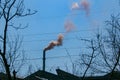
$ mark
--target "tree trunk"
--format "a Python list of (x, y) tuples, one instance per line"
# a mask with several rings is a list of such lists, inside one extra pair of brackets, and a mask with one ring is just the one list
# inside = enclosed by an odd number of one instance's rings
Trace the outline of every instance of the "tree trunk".
[(5, 68), (8, 80), (12, 80), (10, 72), (9, 66), (5, 57), (5, 55), (2, 55), (2, 56), (4, 63)]

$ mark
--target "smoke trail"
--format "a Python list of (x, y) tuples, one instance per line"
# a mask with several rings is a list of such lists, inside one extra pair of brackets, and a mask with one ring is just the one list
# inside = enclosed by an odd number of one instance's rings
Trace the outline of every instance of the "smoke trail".
[(73, 10), (79, 10), (80, 9), (80, 5), (76, 2), (73, 2), (71, 8)]
[(90, 2), (89, 4), (88, 0), (82, 0), (80, 4), (81, 8), (86, 11), (87, 16), (89, 14)]
[(60, 34), (58, 36), (57, 42), (57, 46), (58, 46), (62, 45), (63, 41), (63, 36), (64, 35)]
[[(71, 8), (73, 10), (81, 10), (81, 9), (85, 10), (87, 15), (89, 14), (89, 2), (87, 0), (83, 0), (79, 3), (77, 2), (73, 2)], [(59, 38), (55, 41), (51, 41), (48, 46), (44, 48), (44, 51), (50, 50), (54, 48), (56, 46), (61, 46), (63, 42), (63, 36), (64, 38), (63, 34), (59, 34), (58, 37)], [(68, 31), (69, 32), (75, 28), (75, 26), (72, 21), (68, 20), (66, 21), (65, 22), (64, 26), (67, 34)]]
[(57, 41), (51, 41), (49, 44), (45, 49), (44, 47), (44, 51), (50, 50), (54, 48), (56, 46), (61, 46), (63, 42), (63, 34), (59, 34), (58, 37)]
[(88, 0), (82, 0), (79, 2), (73, 2), (71, 6), (71, 10), (83, 10), (87, 13), (85, 14), (88, 15), (90, 10), (89, 7), (90, 9), (90, 2), (89, 4)]
[(65, 22), (64, 27), (66, 31), (67, 32), (68, 32), (72, 31), (75, 27), (75, 26), (72, 21), (68, 20), (66, 21)]

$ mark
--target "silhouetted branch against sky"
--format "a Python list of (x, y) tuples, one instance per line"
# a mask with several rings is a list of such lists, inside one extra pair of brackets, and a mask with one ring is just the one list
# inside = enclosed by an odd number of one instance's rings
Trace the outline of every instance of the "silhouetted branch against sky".
[[(22, 57), (20, 53), (19, 55), (19, 50), (21, 46), (21, 42), (22, 43), (19, 37), (17, 36), (18, 37), (13, 39), (15, 39), (15, 42), (13, 43), (8, 40), (11, 40), (12, 42), (12, 38), (8, 32), (8, 30), (9, 30), (11, 26), (13, 27), (14, 25), (14, 29), (16, 25), (13, 24), (11, 25), (11, 23), (15, 23), (18, 21), (14, 21), (14, 19), (18, 19), (18, 18), (27, 16), (32, 15), (36, 13), (36, 11), (33, 11), (33, 12), (29, 9), (28, 8), (26, 12), (25, 13), (24, 0), (0, 0), (0, 19), (2, 23), (2, 25), (1, 25), (2, 27), (0, 27), (2, 29), (0, 29), (2, 33), (0, 35), (0, 39), (2, 39), (1, 43), (2, 47), (0, 47), (0, 54), (4, 67), (6, 75), (7, 73), (7, 78), (8, 80), (12, 80), (12, 72), (14, 68), (14, 71), (17, 71), (17, 68), (23, 63), (15, 64), (15, 60), (20, 57)], [(18, 28), (16, 29), (21, 29), (21, 26), (15, 28)], [(18, 67), (15, 68), (16, 64)]]

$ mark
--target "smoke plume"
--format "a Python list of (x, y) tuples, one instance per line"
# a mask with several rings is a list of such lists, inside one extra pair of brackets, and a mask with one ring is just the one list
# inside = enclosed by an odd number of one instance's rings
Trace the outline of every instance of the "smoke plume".
[(87, 15), (89, 14), (90, 3), (86, 0), (82, 0), (80, 4), (82, 9), (85, 10)]
[(75, 26), (72, 21), (68, 20), (66, 21), (65, 22), (64, 27), (67, 33), (68, 32), (69, 32), (75, 28)]
[(73, 2), (72, 5), (71, 9), (73, 10), (77, 10), (80, 9), (80, 5), (76, 2)]
[(56, 46), (61, 46), (63, 42), (63, 34), (59, 34), (58, 37), (59, 38), (55, 41), (51, 41), (49, 44), (45, 49), (44, 47), (44, 51), (50, 50), (54, 48)]
[(83, 0), (79, 2), (73, 2), (71, 8), (73, 10), (84, 10), (88, 16), (89, 12), (90, 4), (88, 1), (88, 0)]

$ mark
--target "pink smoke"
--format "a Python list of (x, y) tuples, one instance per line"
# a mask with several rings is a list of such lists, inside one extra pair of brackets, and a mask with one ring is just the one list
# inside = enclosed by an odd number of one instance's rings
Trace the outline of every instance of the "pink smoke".
[(68, 20), (67, 20), (64, 25), (66, 32), (68, 32), (72, 31), (75, 27), (75, 26), (72, 21)]
[(79, 2), (81, 3), (75, 2), (73, 2), (71, 8), (73, 10), (84, 10), (86, 13), (87, 16), (89, 13), (90, 8), (89, 10), (90, 6), (90, 2), (89, 4), (88, 0), (83, 0), (81, 1)]
[(80, 6), (81, 4), (82, 9), (85, 10), (87, 15), (89, 14), (90, 3), (86, 0), (82, 0)]
[(73, 2), (72, 5), (71, 9), (74, 10), (79, 10), (80, 9), (80, 5), (76, 2)]
[(54, 48), (56, 46), (61, 46), (63, 42), (63, 36), (64, 35), (60, 34), (59, 33), (57, 41), (51, 41), (47, 47), (43, 49), (45, 50), (44, 51), (50, 50)]

